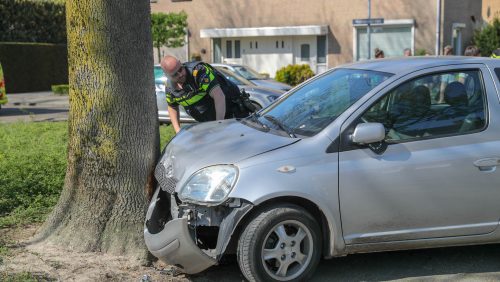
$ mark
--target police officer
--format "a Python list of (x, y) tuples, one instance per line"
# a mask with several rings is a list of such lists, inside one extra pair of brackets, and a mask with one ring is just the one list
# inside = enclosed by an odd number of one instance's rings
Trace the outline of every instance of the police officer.
[(180, 131), (179, 114), (179, 105), (183, 106), (187, 113), (197, 121), (207, 121), (218, 120), (236, 117), (247, 117), (251, 110), (244, 106), (249, 102), (245, 103), (244, 99), (249, 97), (242, 97), (238, 87), (228, 80), (211, 66), (202, 62), (191, 62), (182, 64), (177, 58), (167, 55), (161, 60), (161, 66), (168, 79), (165, 91), (170, 119), (176, 133)]

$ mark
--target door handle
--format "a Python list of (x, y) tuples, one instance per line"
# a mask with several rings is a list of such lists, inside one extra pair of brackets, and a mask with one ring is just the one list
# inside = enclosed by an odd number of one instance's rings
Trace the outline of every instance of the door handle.
[(496, 157), (492, 157), (494, 158), (485, 158), (477, 160), (474, 162), (474, 166), (479, 167), (477, 168), (481, 171), (487, 172), (491, 172), (495, 171), (497, 166), (500, 166), (500, 158)]

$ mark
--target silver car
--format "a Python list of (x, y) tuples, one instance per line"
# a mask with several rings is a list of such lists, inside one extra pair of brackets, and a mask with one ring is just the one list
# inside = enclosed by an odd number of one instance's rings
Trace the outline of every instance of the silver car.
[[(281, 95), (284, 91), (265, 88), (257, 86), (251, 82), (234, 74), (230, 71), (222, 69), (218, 69), (225, 77), (237, 85), (240, 90), (245, 90), (250, 95), (250, 99), (254, 106), (259, 110), (269, 105)], [(160, 123), (169, 123), (170, 119), (168, 111), (168, 105), (166, 101), (165, 87), (167, 79), (160, 67), (161, 66), (155, 66), (155, 90), (158, 110), (158, 114)], [(180, 107), (179, 116), (181, 123), (192, 123), (196, 122), (184, 109), (181, 105)]]
[(249, 67), (245, 65), (233, 64), (229, 64), (215, 63), (210, 65), (214, 66), (214, 67), (226, 69), (233, 72), (239, 76), (251, 81), (251, 82), (260, 87), (268, 88), (273, 89), (284, 91), (288, 91), (292, 88), (290, 85), (277, 81), (273, 79), (267, 78), (260, 74), (256, 71)]
[(500, 94), (500, 60), (468, 57), (422, 57), (416, 58), (366, 61), (336, 68), (305, 82), (279, 98), (275, 103), (247, 119), (203, 123), (183, 129), (167, 146), (156, 168), (155, 174), (159, 184), (148, 209), (144, 232), (147, 247), (153, 255), (190, 273), (196, 273), (218, 263), (224, 254), (236, 254), (242, 272), (249, 281), (302, 281), (311, 277), (319, 260), (361, 252), (371, 252), (500, 242), (500, 170)]

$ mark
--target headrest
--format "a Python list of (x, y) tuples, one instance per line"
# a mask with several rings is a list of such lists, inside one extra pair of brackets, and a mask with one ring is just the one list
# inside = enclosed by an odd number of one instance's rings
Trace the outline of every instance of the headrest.
[(458, 82), (452, 82), (446, 86), (444, 93), (444, 98), (445, 102), (451, 106), (467, 106), (468, 104), (468, 98), (465, 86), (462, 83)]

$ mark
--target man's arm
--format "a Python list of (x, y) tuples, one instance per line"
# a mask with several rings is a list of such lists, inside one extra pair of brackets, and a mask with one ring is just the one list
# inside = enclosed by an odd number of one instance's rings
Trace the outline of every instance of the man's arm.
[(221, 120), (225, 118), (226, 104), (225, 97), (220, 86), (218, 84), (216, 87), (212, 88), (209, 94), (214, 100), (216, 113), (216, 120)]
[(177, 133), (180, 131), (179, 114), (178, 107), (173, 107), (169, 105), (168, 106), (168, 110), (171, 123), (176, 133)]

